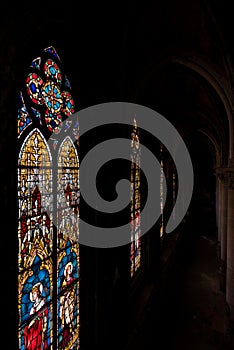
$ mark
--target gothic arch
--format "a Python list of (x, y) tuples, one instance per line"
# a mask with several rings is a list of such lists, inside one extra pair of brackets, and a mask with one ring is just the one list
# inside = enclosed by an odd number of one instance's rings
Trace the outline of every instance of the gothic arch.
[[(226, 163), (234, 157), (234, 125), (231, 98), (232, 96), (228, 79), (221, 78), (221, 71), (217, 71), (215, 66), (206, 63), (204, 59), (194, 53), (188, 52), (177, 53), (170, 49), (163, 53), (162, 52), (159, 59), (153, 66), (149, 67), (147, 72), (143, 77), (138, 79), (138, 83), (135, 89), (135, 95), (131, 96), (132, 101), (136, 103), (141, 100), (142, 94), (146, 93), (143, 89), (147, 89), (148, 84), (154, 84), (155, 86), (160, 85), (160, 75), (162, 71), (166, 72), (168, 67), (174, 67), (175, 72), (178, 66), (187, 70), (187, 75), (190, 72), (196, 74), (198, 79), (204, 82), (213, 94), (224, 111), (219, 119), (220, 126), (227, 123), (226, 133), (221, 141), (221, 152), (220, 157), (221, 161)], [(217, 126), (216, 133), (218, 134), (221, 132)], [(168, 100), (168, 104), (170, 104), (170, 100)], [(225, 121), (221, 119), (225, 117)], [(229, 145), (225, 145), (227, 141)], [(182, 128), (186, 127), (184, 124)]]

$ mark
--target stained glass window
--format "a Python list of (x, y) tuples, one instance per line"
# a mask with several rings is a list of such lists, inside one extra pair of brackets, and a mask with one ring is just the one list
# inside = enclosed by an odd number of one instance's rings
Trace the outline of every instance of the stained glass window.
[[(77, 150), (77, 145), (68, 135), (61, 141), (58, 137), (63, 123), (66, 128), (72, 127), (67, 119), (75, 110), (75, 106), (71, 91), (71, 87), (67, 77), (62, 74), (62, 66), (61, 61), (55, 49), (51, 46), (45, 49), (40, 56), (33, 60), (26, 75), (25, 85), (19, 95), (19, 100), (17, 126), (19, 154), (18, 159), (18, 270), (19, 350), (57, 349), (64, 350), (79, 349), (79, 277), (80, 273), (78, 236), (79, 232), (79, 160)], [(72, 125), (74, 139), (78, 142), (78, 124)]]
[(78, 171), (79, 167), (78, 156), (76, 149), (71, 139), (67, 136), (59, 149), (58, 158), (58, 188), (57, 192), (58, 214), (58, 235), (57, 244), (59, 253), (58, 254), (57, 272), (58, 276), (57, 292), (58, 296), (58, 349), (73, 349), (74, 342), (79, 341), (78, 337), (79, 321), (79, 245), (77, 242), (77, 237), (79, 230), (78, 224), (79, 184)]
[(164, 191), (164, 174), (163, 151), (163, 147), (164, 146), (160, 145), (160, 237), (162, 237), (164, 233), (164, 222), (163, 209)]
[[(52, 259), (53, 251), (53, 247), (52, 200), (52, 162), (51, 155), (44, 138), (41, 132), (36, 127), (28, 135), (25, 139), (21, 148), (19, 156), (18, 175), (18, 189), (19, 227), (18, 231), (19, 249), (19, 286), (18, 295), (20, 323), (19, 344), (19, 349), (39, 349), (39, 344), (44, 344), (45, 349), (50, 347), (53, 337), (52, 317), (53, 307), (52, 303), (53, 289), (53, 263)], [(41, 186), (39, 186), (39, 179), (41, 179)], [(45, 204), (44, 209), (41, 203)]]
[(130, 272), (132, 277), (141, 266), (141, 219), (140, 215), (141, 205), (140, 179), (140, 152), (139, 131), (135, 117), (131, 137), (131, 190), (131, 235), (130, 258)]
[(173, 176), (172, 179), (173, 183), (172, 183), (173, 199), (173, 220), (175, 220), (176, 216), (175, 208), (176, 198), (176, 174), (177, 173), (173, 172)]

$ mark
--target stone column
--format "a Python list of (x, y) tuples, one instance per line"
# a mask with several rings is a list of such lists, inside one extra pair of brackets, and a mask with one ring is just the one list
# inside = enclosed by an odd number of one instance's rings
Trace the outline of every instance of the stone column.
[(228, 309), (228, 313), (230, 322), (230, 329), (233, 334), (234, 332), (234, 168), (229, 168), (227, 173), (229, 178), (228, 191), (228, 202), (227, 225), (227, 270), (226, 275), (227, 273), (226, 280), (226, 301)]
[[(218, 244), (220, 247), (221, 237), (221, 189), (222, 191), (221, 185), (221, 181), (217, 175), (216, 177), (216, 220), (217, 234), (217, 238)], [(220, 253), (219, 256), (220, 258)]]
[(228, 194), (228, 176), (224, 174), (223, 174), (218, 177), (221, 181), (220, 185), (221, 189), (220, 195), (220, 214), (221, 212), (220, 219), (220, 272), (220, 288), (225, 294), (226, 288), (226, 281), (227, 249), (227, 216)]
[(221, 257), (221, 217), (222, 199), (222, 185), (221, 180), (216, 172), (216, 227), (217, 231), (216, 235), (217, 243), (217, 252), (218, 258), (220, 261)]

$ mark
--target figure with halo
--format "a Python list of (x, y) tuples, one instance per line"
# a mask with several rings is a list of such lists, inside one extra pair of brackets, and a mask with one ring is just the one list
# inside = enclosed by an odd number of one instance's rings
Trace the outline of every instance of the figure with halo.
[(42, 296), (43, 286), (41, 282), (37, 282), (32, 288), (30, 292), (30, 299), (33, 304), (29, 312), (30, 320), (29, 324), (25, 327), (24, 332), (24, 336), (25, 350), (42, 350), (48, 349), (47, 338), (46, 336), (47, 326), (48, 310), (45, 304), (45, 300)]
[(74, 278), (72, 275), (73, 266), (72, 262), (68, 262), (65, 267), (64, 270), (64, 278), (62, 284), (62, 288), (63, 294), (60, 298), (60, 315), (63, 332), (63, 335), (62, 348), (66, 346), (72, 338), (74, 333), (73, 326), (74, 320), (75, 294)]

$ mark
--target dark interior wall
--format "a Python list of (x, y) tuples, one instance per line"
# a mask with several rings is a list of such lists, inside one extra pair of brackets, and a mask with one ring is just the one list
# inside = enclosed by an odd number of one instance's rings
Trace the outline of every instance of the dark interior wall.
[(194, 177), (194, 183), (193, 194), (189, 210), (191, 218), (194, 223), (198, 235), (205, 235), (217, 240), (216, 234), (217, 232), (216, 221), (216, 174), (215, 176), (216, 159), (214, 150), (207, 138), (207, 137), (199, 133), (195, 133), (187, 139), (187, 143), (193, 165)]

